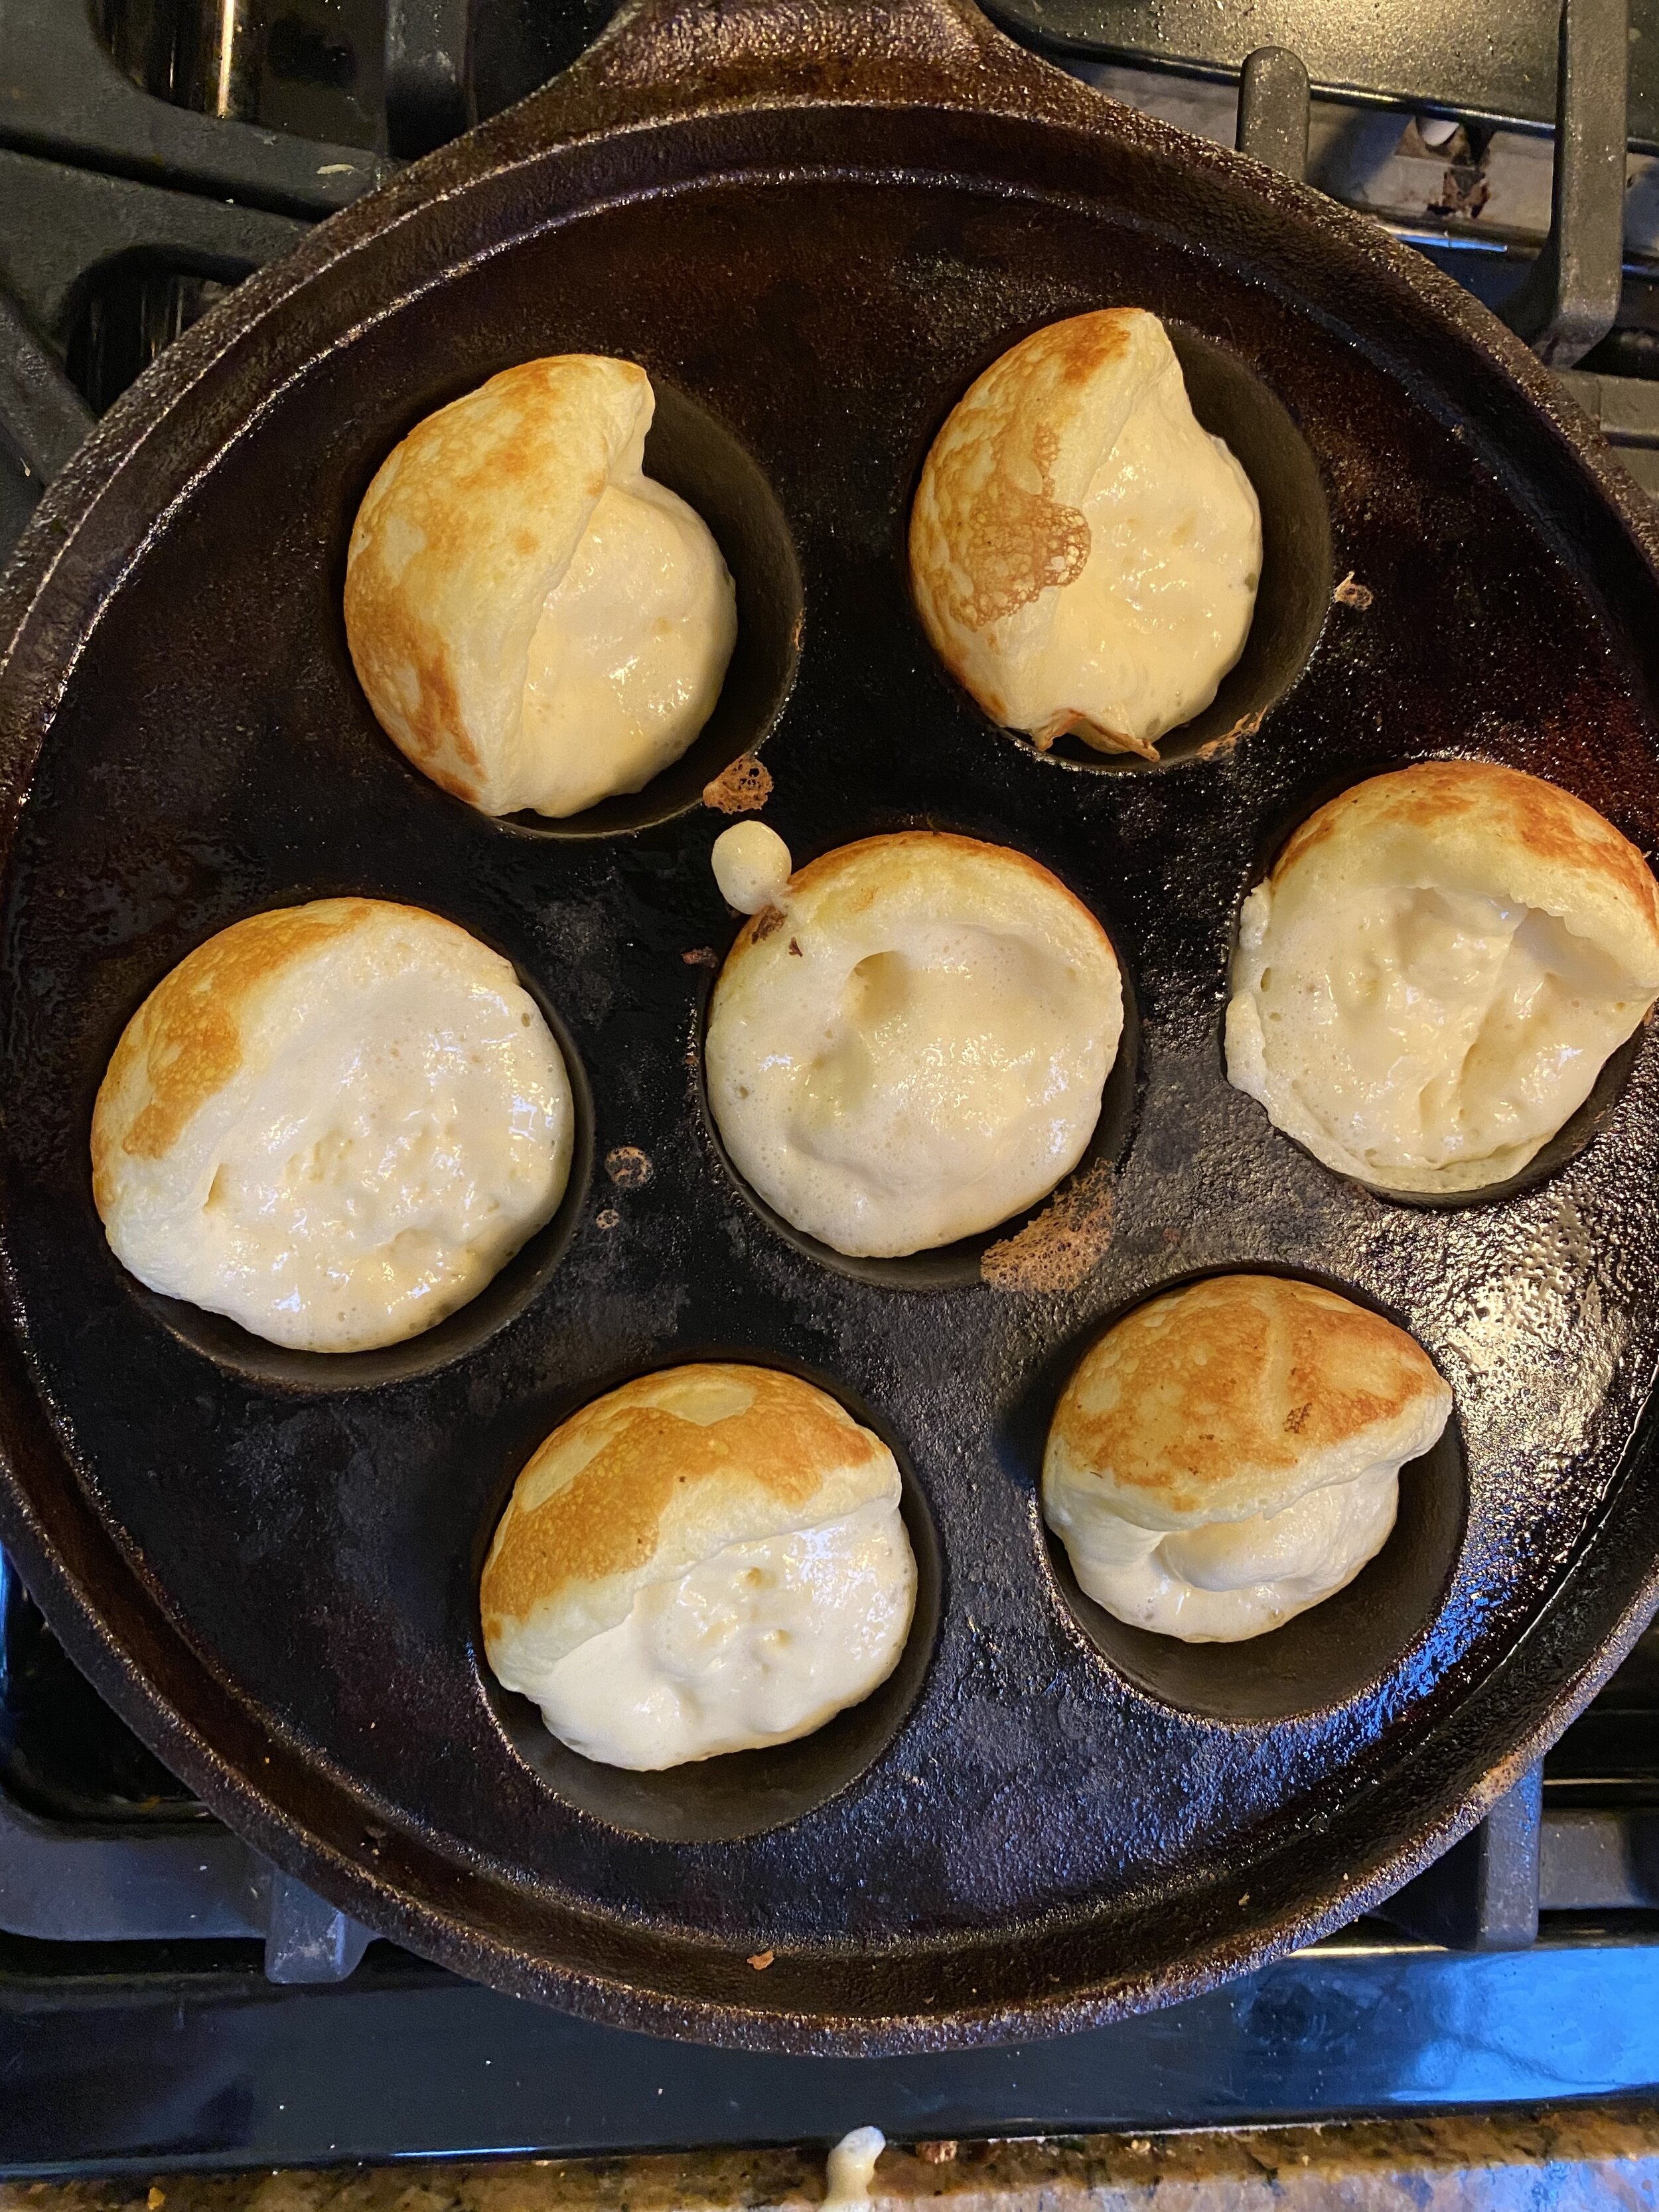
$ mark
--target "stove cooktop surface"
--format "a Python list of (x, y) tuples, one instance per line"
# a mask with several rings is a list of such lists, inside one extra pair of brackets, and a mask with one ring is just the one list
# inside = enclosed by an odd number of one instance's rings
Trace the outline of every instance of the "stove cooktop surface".
[[(1212, 2124), (1623, 2093), (1659, 2083), (1659, 1635), (1652, 1631), (1595, 1705), (1479, 1830), (1372, 1920), (1204, 1999), (1042, 2045), (894, 2061), (766, 2058), (657, 2041), (574, 2021), (474, 1987), (378, 1942), (250, 1851), (196, 1805), (75, 1674), (16, 1577), (0, 1562), (0, 2171), (35, 2174), (519, 2151), (558, 2155), (711, 2142), (823, 2142), (872, 2120), (897, 2140)], [(10, 99), (0, 123), (0, 549), (89, 421), (223, 290), (414, 155), (516, 98), (579, 53), (611, 10), (594, 0), (104, 0), (96, 16), (62, 0), (7, 0), (0, 38)], [(1496, 298), (1538, 247), (1523, 215), (1498, 232), (1479, 228), (1505, 126), (1533, 131), (1552, 100), (1548, 8), (1517, 10), (1478, 94), (1394, 46), (1366, 77), (1349, 9), (1342, 64), (1313, 52), (1314, 76), (1364, 102), (1412, 101), (1371, 143), (1395, 167), (1439, 154), (1450, 185), (1425, 210), (1425, 249)], [(1231, 137), (1239, 52), (1194, 45), (1194, 13), (1066, 0), (997, 0), (1003, 21), (1176, 119)], [(1605, 372), (1650, 363), (1651, 273), (1628, 239), (1618, 325), (1573, 384), (1659, 489), (1659, 385)], [(1438, 138), (1427, 111), (1462, 104), (1461, 139)], [(1345, 109), (1317, 117), (1322, 143), (1342, 138)], [(1277, 35), (1315, 18), (1285, 0)], [(1410, 236), (1410, 210), (1380, 210)]]

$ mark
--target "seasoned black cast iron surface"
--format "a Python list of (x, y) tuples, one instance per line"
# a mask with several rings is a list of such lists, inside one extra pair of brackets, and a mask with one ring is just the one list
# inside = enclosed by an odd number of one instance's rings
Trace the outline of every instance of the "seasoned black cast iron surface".
[[(336, 224), (163, 363), (47, 506), (10, 605), (33, 605), (0, 687), (16, 811), (7, 868), (0, 1182), (15, 1315), (4, 1358), (5, 1534), (76, 1654), (169, 1759), (261, 1845), (374, 1925), (471, 1972), (612, 2019), (768, 2046), (868, 2049), (981, 2039), (1168, 1999), (1347, 1917), (1446, 1841), (1590, 1690), (1651, 1599), (1654, 1459), (1631, 1452), (1655, 1355), (1659, 1051), (1646, 1042), (1610, 1118), (1553, 1179), (1495, 1205), (1392, 1206), (1326, 1174), (1224, 1082), (1218, 1031), (1231, 933), (1259, 858), (1317, 792), (1427, 753), (1477, 751), (1558, 779), (1650, 849), (1659, 839), (1650, 702), (1659, 597), (1629, 520), (1489, 323), (1352, 219), (972, 40), (964, 12), (920, 7), (909, 31), (1000, 115), (845, 106), (689, 119), (552, 155), (533, 149), (606, 112), (605, 62)], [(685, 489), (699, 470), (757, 630), (745, 714), (777, 787), (767, 815), (801, 860), (872, 831), (927, 823), (1015, 844), (1047, 863), (1109, 923), (1134, 982), (1143, 1036), (1118, 1139), (1115, 1236), (1097, 1269), (1068, 1296), (867, 1280), (816, 1261), (757, 1216), (712, 1147), (693, 1063), (706, 969), (684, 957), (732, 937), (707, 861), (722, 819), (698, 806), (638, 830), (577, 837), (489, 823), (422, 781), (379, 732), (352, 677), (339, 612), (343, 550), (356, 500), (392, 442), (422, 414), (515, 360), (579, 348), (638, 358), (671, 395), (653, 460)], [(258, 908), (343, 891), (423, 903), (499, 945), (558, 1014), (592, 1092), (592, 1141), (570, 1214), (485, 1307), (375, 1368), (285, 1358), (137, 1290), (106, 1252), (88, 1192), (88, 1116), (106, 1055), (140, 998), (204, 935)], [(930, 1596), (896, 1691), (803, 1747), (675, 1780), (613, 1778), (548, 1748), (481, 1671), (475, 1583), (487, 1535), (527, 1450), (578, 1402), (648, 1364), (708, 1355), (774, 1359), (826, 1377), (903, 1447)], [(1190, 336), (1207, 417), (1259, 453), (1273, 531), (1262, 620), (1302, 641), (1261, 728), (1229, 750), (1149, 772), (1045, 762), (992, 727), (936, 666), (907, 604), (902, 531), (921, 456), (966, 383), (1016, 338), (1052, 317), (1127, 301)], [(1039, 1526), (1035, 1490), (1047, 1418), (1069, 1366), (1106, 1317), (1194, 1270), (1264, 1265), (1304, 1271), (1382, 1306), (1421, 1340), (1456, 1389), (1460, 1437), (1410, 1478), (1407, 1527), (1360, 1583), (1244, 1668), (1079, 1626)], [(622, 1145), (650, 1156), (644, 1188), (614, 1187), (602, 1163)], [(1328, 603), (1349, 568), (1375, 595), (1368, 611)], [(905, 85), (905, 64), (866, 60), (852, 83)]]

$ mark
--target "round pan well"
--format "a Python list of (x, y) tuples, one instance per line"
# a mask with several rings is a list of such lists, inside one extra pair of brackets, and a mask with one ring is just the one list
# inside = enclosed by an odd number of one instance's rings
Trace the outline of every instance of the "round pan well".
[(876, 1257), (847, 1255), (794, 1226), (754, 1189), (732, 1161), (708, 1099), (704, 1048), (714, 979), (711, 978), (701, 999), (697, 1025), (697, 1085), (707, 1144), (744, 1201), (759, 1219), (807, 1259), (860, 1282), (901, 1291), (949, 1291), (981, 1282), (992, 1249), (1040, 1221), (1070, 1191), (1109, 1176), (1131, 1140), (1138, 1103), (1140, 1026), (1133, 978), (1120, 941), (1113, 938), (1122, 989), (1123, 1024), (1116, 1054), (1103, 1088), (1099, 1114), (1087, 1146), (1075, 1169), (1035, 1205), (974, 1236), (909, 1254)]
[[(1517, 1173), (1473, 1190), (1441, 1193), (1402, 1191), (1359, 1177), (1340, 1177), (1384, 1203), (1427, 1212), (1460, 1211), (1501, 1203), (1552, 1181), (1593, 1143), (1613, 1117), (1643, 1053), (1647, 1025), (1639, 1024), (1633, 1034), (1605, 1060), (1584, 1102)], [(1400, 760), (1322, 784), (1261, 840), (1259, 864), (1250, 874), (1239, 899), (1239, 911), (1248, 893), (1269, 875), (1279, 854), (1300, 825), (1346, 789), (1408, 763)], [(1285, 1142), (1312, 1158), (1297, 1139), (1275, 1130)], [(1225, 1074), (1224, 1027), (1218, 1031), (1224, 1079)], [(1237, 946), (1239, 919), (1236, 914), (1230, 943)]]
[[(933, 1651), (943, 1600), (944, 1565), (935, 1524), (901, 1440), (866, 1408), (850, 1401), (830, 1376), (791, 1364), (790, 1370), (841, 1401), (855, 1419), (883, 1437), (898, 1463), (902, 1485), (900, 1509), (917, 1565), (917, 1597), (910, 1629), (895, 1669), (867, 1698), (793, 1742), (689, 1763), (657, 1772), (635, 1771), (591, 1760), (554, 1738), (531, 1700), (504, 1690), (489, 1669), (479, 1632), (477, 1663), (483, 1692), (515, 1753), (558, 1800), (619, 1831), (673, 1844), (707, 1844), (756, 1835), (801, 1819), (849, 1787), (892, 1742), (918, 1696)], [(754, 1364), (786, 1364), (744, 1349), (724, 1349), (692, 1356)], [(475, 1583), (518, 1471), (515, 1468), (477, 1553)]]
[[(1382, 1548), (1344, 1588), (1273, 1631), (1234, 1642), (1188, 1643), (1122, 1622), (1080, 1589), (1061, 1539), (1043, 1523), (1041, 1536), (1058, 1595), (1101, 1658), (1139, 1691), (1173, 1708), (1208, 1720), (1266, 1724), (1297, 1716), (1328, 1713), (1378, 1693), (1411, 1666), (1427, 1644), (1456, 1576), (1468, 1519), (1468, 1486), (1455, 1407), (1446, 1429), (1430, 1452), (1401, 1468), (1396, 1523)], [(1321, 1278), (1321, 1286), (1379, 1312), (1382, 1308), (1350, 1285)], [(1153, 1297), (1188, 1286), (1196, 1275), (1159, 1285)], [(1253, 1265), (1250, 1273), (1287, 1273)]]
[(200, 1355), (256, 1384), (300, 1393), (365, 1390), (420, 1377), (475, 1352), (525, 1312), (552, 1279), (589, 1199), (593, 1164), (593, 1104), (587, 1077), (568, 1028), (538, 983), (520, 972), (517, 981), (538, 1006), (560, 1049), (570, 1087), (574, 1115), (571, 1159), (566, 1188), (552, 1218), (531, 1237), (472, 1298), (420, 1334), (394, 1344), (362, 1352), (335, 1353), (300, 1350), (263, 1340), (227, 1316), (155, 1291), (123, 1269), (112, 1251), (107, 1257), (137, 1306)]
[(1113, 773), (1155, 770), (1195, 759), (1255, 734), (1273, 708), (1297, 682), (1315, 650), (1330, 610), (1334, 581), (1330, 520), (1319, 465), (1286, 406), (1266, 380), (1232, 349), (1170, 318), (1164, 324), (1181, 365), (1194, 415), (1206, 430), (1224, 441), (1257, 491), (1262, 528), (1262, 565), (1253, 619), (1240, 658), (1223, 678), (1211, 705), (1158, 740), (1158, 762), (1128, 752), (1103, 752), (1073, 734), (1040, 749), (1021, 732), (1005, 732), (1037, 758), (1064, 769)]
[[(494, 819), (507, 830), (530, 836), (578, 839), (623, 835), (671, 820), (702, 805), (705, 787), (744, 757), (757, 752), (776, 720), (795, 679), (804, 621), (801, 577), (791, 532), (770, 485), (754, 458), (712, 409), (653, 374), (656, 407), (645, 448), (645, 473), (684, 499), (707, 524), (734, 580), (738, 632), (719, 697), (708, 720), (686, 751), (635, 793), (618, 794), (568, 817), (551, 818), (527, 811)], [(362, 714), (373, 720), (372, 708), (360, 693)]]

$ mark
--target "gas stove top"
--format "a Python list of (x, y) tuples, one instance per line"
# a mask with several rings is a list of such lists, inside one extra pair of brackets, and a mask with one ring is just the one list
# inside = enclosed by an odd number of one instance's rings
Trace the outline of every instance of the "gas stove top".
[[(255, 1855), (197, 1805), (74, 1673), (17, 1578), (0, 1565), (0, 2171), (44, 2174), (519, 2151), (558, 2155), (695, 2143), (823, 2141), (872, 2120), (898, 2140), (1204, 2125), (1627, 2092), (1659, 2084), (1659, 1631), (1651, 1632), (1596, 1704), (1483, 1826), (1372, 1919), (1212, 1996), (1103, 2031), (1000, 2051), (878, 2062), (748, 2057), (603, 2030), (475, 1988), (379, 1942)], [(0, 550), (94, 417), (224, 290), (414, 155), (516, 99), (581, 51), (611, 10), (593, 0), (101, 0), (96, 15), (64, 0), (0, 0)], [(1125, 100), (1292, 168), (1392, 227), (1509, 314), (1535, 265), (1532, 335), (1659, 495), (1659, 276), (1658, 0), (1633, 0), (1629, 140), (1622, 197), (1576, 190), (1572, 164), (1618, 167), (1618, 88), (1607, 61), (1624, 46), (1624, 0), (1572, 0), (1563, 174), (1551, 180), (1556, 22), (1550, 5), (1401, 7), (1380, 47), (1374, 12), (1285, 0), (1243, 10), (1091, 0), (994, 0), (1003, 25)], [(1241, 118), (1239, 69), (1268, 35), (1297, 51), (1249, 65)]]

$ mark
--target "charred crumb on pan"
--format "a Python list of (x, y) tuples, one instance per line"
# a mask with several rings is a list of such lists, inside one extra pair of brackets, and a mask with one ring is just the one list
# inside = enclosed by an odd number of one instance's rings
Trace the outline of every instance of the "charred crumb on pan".
[(1128, 752), (1155, 764), (1160, 761), (1157, 741), (1133, 737), (1110, 730), (1080, 712), (1072, 711), (1054, 717), (1029, 733), (1032, 743), (1039, 751), (1047, 753), (1060, 738), (1074, 733), (1093, 750), (1109, 752)]
[(614, 1147), (606, 1154), (605, 1161), (605, 1172), (614, 1185), (623, 1191), (643, 1188), (653, 1177), (654, 1167), (650, 1157), (640, 1147), (629, 1146)]
[(681, 955), (682, 961), (685, 965), (714, 969), (720, 965), (720, 955), (712, 946), (699, 946), (684, 951)]
[(773, 791), (773, 778), (765, 765), (751, 753), (739, 757), (703, 787), (702, 804), (713, 811), (730, 815), (757, 811), (764, 807)]
[(1209, 760), (1230, 757), (1241, 739), (1253, 736), (1260, 730), (1266, 714), (1266, 708), (1242, 716), (1227, 732), (1197, 748), (1197, 758)]
[(750, 1968), (757, 1972), (763, 1972), (772, 1966), (776, 1955), (774, 1949), (768, 1948), (748, 1956), (746, 1962)]
[(1335, 587), (1333, 595), (1334, 602), (1361, 611), (1369, 610), (1374, 603), (1374, 593), (1369, 587), (1357, 581), (1354, 572), (1351, 569)]
[(1027, 1293), (1061, 1292), (1076, 1288), (1101, 1261), (1111, 1243), (1115, 1207), (1115, 1181), (1111, 1167), (1103, 1161), (1084, 1171), (1052, 1199), (1040, 1215), (1012, 1237), (993, 1244), (981, 1258), (981, 1278), (994, 1289)]
[(606, 1206), (599, 1210), (595, 1216), (595, 1226), (602, 1230), (611, 1230), (619, 1226), (621, 1218), (620, 1213), (615, 1207)]

